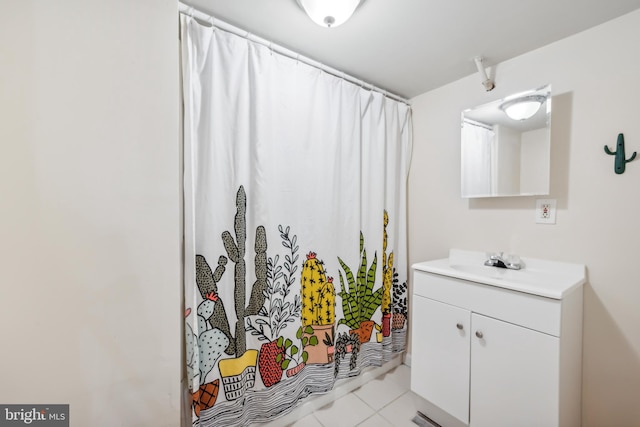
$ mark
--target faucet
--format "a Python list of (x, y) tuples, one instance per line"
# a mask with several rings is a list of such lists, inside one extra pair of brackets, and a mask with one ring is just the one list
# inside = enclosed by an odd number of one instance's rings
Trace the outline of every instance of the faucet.
[(522, 265), (518, 256), (512, 255), (505, 257), (503, 252), (495, 253), (490, 255), (488, 261), (487, 259), (484, 263), (485, 266), (490, 266), (494, 267), (511, 269), (518, 270), (522, 268)]

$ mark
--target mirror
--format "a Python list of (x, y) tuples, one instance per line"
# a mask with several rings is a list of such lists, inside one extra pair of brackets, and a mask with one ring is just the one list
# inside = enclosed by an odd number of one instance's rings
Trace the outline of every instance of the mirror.
[(462, 112), (461, 151), (461, 193), (463, 198), (544, 195), (549, 195), (550, 169), (550, 129), (551, 107), (551, 86), (547, 85), (541, 88), (520, 93)]

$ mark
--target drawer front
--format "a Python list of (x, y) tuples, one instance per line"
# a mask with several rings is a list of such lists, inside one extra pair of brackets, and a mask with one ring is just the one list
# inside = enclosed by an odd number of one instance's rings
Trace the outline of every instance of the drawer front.
[(529, 294), (504, 289), (496, 287), (415, 270), (413, 274), (413, 294), (433, 299), (478, 313), (555, 336), (560, 336), (561, 320), (561, 301)]

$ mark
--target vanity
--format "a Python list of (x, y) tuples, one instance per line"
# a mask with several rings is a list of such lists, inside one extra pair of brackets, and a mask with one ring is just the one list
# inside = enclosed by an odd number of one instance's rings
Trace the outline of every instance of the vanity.
[[(426, 415), (446, 427), (453, 424), (475, 427), (579, 427), (581, 423), (582, 330), (583, 285), (585, 281), (585, 265), (522, 258), (523, 268), (519, 270), (485, 266), (486, 253), (451, 249), (449, 258), (413, 264), (412, 346), (411, 390), (448, 416)], [(447, 421), (449, 415), (455, 423)]]

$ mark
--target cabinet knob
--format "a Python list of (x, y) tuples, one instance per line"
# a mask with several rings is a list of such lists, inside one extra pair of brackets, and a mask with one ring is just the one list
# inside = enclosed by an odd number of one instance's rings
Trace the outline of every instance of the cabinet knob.
[(457, 323), (456, 325), (457, 329), (462, 330), (463, 330), (463, 325), (461, 323)]
[(483, 338), (483, 333), (480, 331), (476, 331), (475, 335), (477, 335), (475, 336), (481, 339)]

